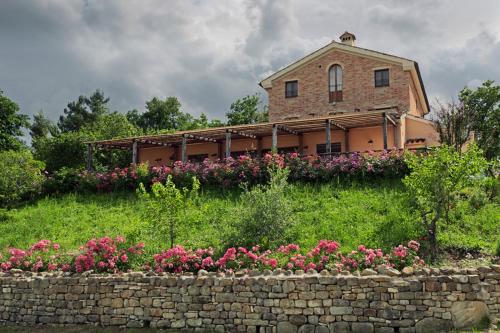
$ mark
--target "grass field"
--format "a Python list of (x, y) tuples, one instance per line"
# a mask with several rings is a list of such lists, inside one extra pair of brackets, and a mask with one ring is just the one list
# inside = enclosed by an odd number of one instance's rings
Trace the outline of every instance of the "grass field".
[[(344, 250), (352, 249), (360, 244), (375, 247), (388, 248), (411, 239), (417, 239), (424, 234), (418, 222), (418, 216), (410, 211), (409, 195), (399, 181), (387, 181), (371, 184), (352, 184), (348, 185), (328, 184), (317, 185), (305, 184), (292, 184), (287, 195), (291, 200), (297, 223), (289, 232), (289, 239), (306, 248), (314, 246), (319, 239), (332, 239), (340, 242)], [(40, 239), (48, 239), (58, 242), (66, 249), (75, 249), (92, 237), (123, 235), (129, 239), (137, 241), (145, 241), (150, 251), (166, 248), (165, 237), (150, 229), (144, 217), (144, 207), (134, 193), (113, 194), (71, 194), (59, 197), (41, 199), (35, 203), (0, 214), (0, 249), (10, 246), (25, 247)], [(229, 235), (233, 234), (234, 222), (245, 203), (241, 201), (238, 192), (223, 193), (216, 190), (208, 190), (201, 193), (196, 207), (188, 211), (184, 220), (178, 231), (177, 243), (189, 247), (203, 247), (212, 246), (220, 250), (227, 243)], [(466, 203), (459, 207), (453, 218), (460, 222), (441, 227), (439, 238), (443, 246), (462, 248), (479, 248), (488, 253), (493, 252), (498, 241), (499, 227), (499, 204), (490, 203), (476, 210)]]

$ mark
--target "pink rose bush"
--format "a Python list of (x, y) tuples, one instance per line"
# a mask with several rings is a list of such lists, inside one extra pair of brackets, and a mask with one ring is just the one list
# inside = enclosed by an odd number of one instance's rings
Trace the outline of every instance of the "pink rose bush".
[(121, 236), (113, 238), (107, 236), (97, 239), (91, 239), (75, 253), (61, 251), (59, 244), (46, 240), (41, 240), (25, 250), (10, 247), (4, 254), (0, 254), (0, 270), (5, 272), (14, 269), (37, 272), (48, 271), (81, 272), (92, 271), (98, 273), (117, 273), (130, 271), (135, 268), (158, 273), (178, 273), (189, 272), (196, 273), (201, 270), (227, 272), (254, 270), (276, 269), (293, 270), (308, 270), (353, 271), (384, 266), (400, 269), (407, 266), (425, 266), (424, 262), (417, 254), (421, 245), (415, 241), (410, 241), (407, 246), (399, 245), (386, 254), (380, 249), (370, 249), (361, 244), (356, 250), (346, 253), (341, 252), (339, 243), (329, 240), (320, 240), (316, 246), (309, 251), (303, 253), (297, 244), (283, 245), (274, 250), (262, 250), (258, 245), (251, 248), (239, 247), (228, 248), (221, 256), (216, 257), (213, 248), (191, 250), (179, 245), (151, 256), (144, 252), (145, 243), (130, 244)]
[(91, 239), (75, 253), (65, 253), (61, 252), (59, 244), (46, 240), (41, 240), (33, 245), (28, 250), (23, 250), (15, 248), (9, 248), (6, 255), (0, 254), (0, 271), (7, 271), (14, 269), (37, 272), (44, 271), (54, 271), (75, 272), (80, 273), (91, 270), (102, 273), (106, 272), (111, 273), (124, 272), (130, 270), (132, 266), (143, 254), (144, 243), (132, 245), (126, 243), (124, 238), (120, 236), (113, 238), (107, 236), (99, 239)]
[(193, 176), (197, 177), (202, 186), (210, 186), (220, 188), (238, 188), (243, 182), (251, 185), (267, 183), (270, 169), (287, 167), (290, 171), (289, 180), (310, 182), (336, 180), (340, 178), (351, 179), (355, 178), (366, 179), (381, 177), (403, 177), (407, 171), (402, 150), (389, 150), (380, 152), (352, 153), (348, 155), (316, 156), (300, 156), (296, 153), (283, 155), (277, 154), (266, 154), (260, 159), (247, 155), (219, 160), (206, 159), (202, 162), (197, 163), (176, 161), (170, 166), (154, 166), (140, 165), (136, 167), (117, 168), (103, 173), (99, 172), (95, 173), (84, 172), (80, 173), (66, 171), (50, 175), (47, 179), (45, 186), (46, 192), (66, 192), (74, 190), (103, 191), (107, 192), (121, 190), (126, 191), (135, 190), (141, 182), (146, 185), (150, 185), (156, 182), (165, 182), (170, 174), (175, 184), (182, 187), (190, 185)]

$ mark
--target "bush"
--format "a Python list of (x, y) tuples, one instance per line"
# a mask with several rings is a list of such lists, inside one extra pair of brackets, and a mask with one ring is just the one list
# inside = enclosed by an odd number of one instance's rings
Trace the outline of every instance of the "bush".
[(32, 154), (27, 151), (16, 152), (14, 151), (2, 151), (0, 154), (0, 178), (0, 206), (9, 206), (21, 200), (31, 199), (40, 193), (43, 181), (45, 178), (42, 172), (44, 166), (42, 162), (34, 160)]
[(443, 146), (435, 149), (427, 155), (408, 155), (407, 162), (411, 172), (403, 181), (405, 185), (414, 198), (414, 207), (421, 217), (421, 222), (427, 231), (429, 243), (431, 260), (437, 259), (438, 250), (437, 235), (439, 224), (443, 221), (451, 223), (450, 216), (463, 199), (462, 192), (469, 188), (481, 188), (486, 179), (485, 172), (488, 165), (481, 152), (476, 146), (472, 145), (463, 153), (459, 152), (448, 146)]
[(241, 245), (248, 246), (256, 244), (261, 244), (266, 248), (279, 245), (286, 242), (286, 233), (292, 225), (294, 221), (292, 207), (287, 196), (287, 191), (289, 186), (287, 179), (289, 173), (288, 169), (275, 168), (270, 174), (270, 182), (266, 185), (258, 185), (242, 194), (240, 199), (243, 203), (243, 208), (235, 214), (236, 222), (235, 228), (238, 232), (234, 238), (237, 243)]
[(75, 253), (63, 251), (59, 245), (48, 240), (41, 240), (26, 249), (10, 248), (5, 252), (0, 254), (0, 273), (15, 269), (37, 272), (48, 271), (81, 272), (92, 271), (99, 273), (117, 273), (139, 268), (146, 271), (178, 273), (189, 272), (197, 273), (200, 269), (223, 272), (255, 269), (259, 270), (270, 269), (306, 270), (311, 269), (321, 271), (325, 269), (341, 271), (353, 271), (384, 266), (400, 269), (407, 266), (421, 267), (426, 264), (417, 256), (420, 244), (411, 240), (407, 246), (400, 245), (385, 254), (379, 249), (370, 249), (360, 244), (358, 250), (343, 254), (340, 250), (340, 244), (330, 240), (320, 240), (314, 248), (307, 252), (302, 252), (298, 245), (294, 244), (283, 245), (275, 249), (262, 251), (260, 246), (231, 248), (218, 258), (214, 256), (214, 250), (210, 248), (185, 249), (181, 246), (176, 246), (170, 249), (151, 256), (144, 251), (145, 243), (130, 243), (120, 236), (113, 238), (107, 236), (89, 240)]
[(42, 138), (32, 142), (35, 149), (35, 157), (45, 163), (47, 171), (52, 172), (62, 169), (63, 167), (77, 169), (81, 169), (85, 167), (86, 161), (86, 146), (84, 142), (89, 138), (86, 134), (78, 132), (69, 132), (67, 133), (63, 133), (57, 136), (48, 138)]

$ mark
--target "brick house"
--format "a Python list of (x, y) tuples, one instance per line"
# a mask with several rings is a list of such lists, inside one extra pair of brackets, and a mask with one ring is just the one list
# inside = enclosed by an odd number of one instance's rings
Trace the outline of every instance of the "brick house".
[(170, 134), (101, 141), (89, 143), (89, 154), (95, 146), (133, 149), (133, 162), (148, 162), (152, 164), (170, 164), (176, 160), (190, 160), (199, 161), (205, 158), (216, 159), (248, 153), (259, 155), (266, 151), (290, 152), (295, 151), (305, 155), (314, 154), (344, 153), (395, 148), (399, 149), (427, 147), (439, 144), (437, 134), (431, 121), (423, 119), (430, 109), (418, 65), (415, 61), (355, 46), (355, 35), (347, 32), (340, 36), (340, 42), (333, 41), (329, 44), (278, 71), (260, 82), (260, 86), (267, 91), (269, 103), (269, 123), (234, 126), (177, 132)]

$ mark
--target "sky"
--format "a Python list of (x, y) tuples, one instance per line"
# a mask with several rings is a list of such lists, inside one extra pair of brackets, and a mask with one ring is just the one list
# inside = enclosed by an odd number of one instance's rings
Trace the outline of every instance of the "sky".
[(223, 119), (233, 100), (258, 92), (265, 98), (265, 91), (257, 85), (259, 81), (279, 69), (338, 38), (346, 30), (356, 34), (356, 45), (412, 59), (418, 62), (431, 105), (438, 98), (443, 101), (451, 101), (464, 86), (476, 86), (488, 78), (500, 82), (500, 0), (385, 1), (365, 0), (331, 1), (325, 0), (259, 0), (255, 1), (239, 0), (40, 0), (36, 1), (0, 0), (0, 90), (19, 104), (22, 113), (32, 115), (41, 110), (55, 121), (69, 102), (100, 89), (109, 97), (111, 110), (125, 113), (132, 109), (144, 110), (145, 102), (153, 97), (178, 96), (184, 111), (197, 116), (203, 112), (211, 119)]

